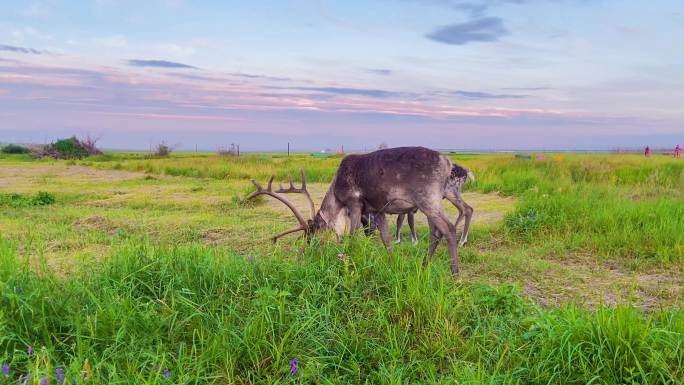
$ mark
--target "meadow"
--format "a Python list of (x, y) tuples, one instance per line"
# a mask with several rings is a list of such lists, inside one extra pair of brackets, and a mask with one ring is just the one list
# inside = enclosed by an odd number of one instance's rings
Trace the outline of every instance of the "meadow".
[(420, 222), (418, 246), (403, 241), (389, 255), (376, 236), (318, 237), (309, 245), (291, 236), (273, 246), (268, 237), (293, 225), (293, 218), (277, 204), (264, 199), (246, 203), (244, 197), (253, 190), (249, 178), (265, 181), (272, 174), (282, 181), (304, 168), (316, 203), (321, 200), (341, 157), (318, 159), (305, 154), (249, 154), (239, 157), (221, 157), (211, 154), (177, 154), (164, 158), (151, 158), (139, 153), (112, 153), (76, 161), (33, 160), (25, 155), (0, 155), (0, 366), (0, 383), (139, 384), (684, 384), (684, 161), (661, 156), (601, 154), (547, 154), (529, 159), (511, 154), (450, 155), (453, 160), (473, 170), (477, 178), (466, 186), (465, 198), (476, 210), (470, 242), (461, 249), (461, 276), (451, 277), (445, 246), (440, 247), (432, 264), (424, 271), (420, 266), (428, 244), (427, 226)]

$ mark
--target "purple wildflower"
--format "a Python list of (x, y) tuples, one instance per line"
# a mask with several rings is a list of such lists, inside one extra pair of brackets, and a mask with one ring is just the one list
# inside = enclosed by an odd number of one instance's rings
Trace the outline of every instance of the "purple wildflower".
[(33, 348), (32, 346), (28, 346), (27, 349), (27, 353), (29, 356), (33, 354)]
[(296, 358), (292, 358), (289, 363), (290, 365), (290, 373), (292, 376), (296, 376), (297, 375), (299, 370), (298, 363), (299, 360)]
[(2, 372), (5, 376), (9, 376), (11, 371), (11, 369), (9, 365), (7, 364), (3, 364), (2, 367)]
[(47, 377), (41, 377), (40, 384), (41, 385), (49, 385), (49, 381)]
[(63, 385), (65, 381), (65, 378), (64, 369), (60, 367), (59, 367), (55, 369), (55, 377), (58, 384), (59, 385)]
[(165, 379), (169, 379), (171, 374), (169, 369), (168, 368), (164, 368), (163, 372), (163, 376)]

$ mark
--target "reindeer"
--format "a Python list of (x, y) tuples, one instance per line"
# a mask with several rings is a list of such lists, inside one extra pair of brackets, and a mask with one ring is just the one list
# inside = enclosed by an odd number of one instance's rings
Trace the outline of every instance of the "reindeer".
[[(384, 245), (391, 252), (391, 238), (385, 214), (405, 214), (419, 210), (427, 216), (430, 229), (431, 239), (428, 255), (423, 259), (423, 267), (432, 259), (436, 248), (442, 237), (446, 238), (451, 261), (451, 272), (458, 275), (460, 269), (455, 225), (450, 222), (443, 209), (441, 202), (448, 190), (453, 163), (446, 157), (435, 151), (421, 147), (402, 147), (385, 149), (362, 155), (349, 155), (343, 159), (318, 211), (307, 189), (303, 170), (301, 171), (302, 183), (300, 188), (295, 187), (290, 177), (290, 188), (281, 187), (274, 192), (272, 186), (273, 176), (269, 179), (267, 188), (252, 180), (257, 190), (246, 198), (251, 199), (260, 195), (268, 195), (284, 203), (293, 213), (299, 222), (299, 226), (272, 237), (273, 242), (286, 235), (301, 231), (308, 240), (317, 232), (324, 229), (332, 229), (340, 236), (345, 232), (345, 223), (350, 222), (349, 229), (352, 235), (361, 227), (361, 220), (364, 213), (372, 214)], [(311, 217), (307, 220), (283, 194), (300, 193), (307, 198), (311, 212)]]
[[(459, 242), (459, 247), (463, 246), (468, 240), (469, 229), (472, 216), (474, 212), (473, 208), (466, 203), (461, 196), (462, 188), (469, 178), (472, 180), (476, 179), (471, 171), (456, 164), (454, 164), (452, 168), (450, 180), (446, 190), (445, 197), (448, 200), (458, 209), (459, 215), (455, 223), (456, 228), (465, 217), (464, 229)], [(401, 243), (401, 230), (405, 217), (407, 217), (413, 245), (417, 244), (417, 238), (415, 229), (414, 218), (416, 211), (405, 214), (399, 214), (397, 218), (396, 227), (396, 243)], [(372, 222), (369, 217), (370, 224), (364, 227), (368, 233), (373, 231)]]

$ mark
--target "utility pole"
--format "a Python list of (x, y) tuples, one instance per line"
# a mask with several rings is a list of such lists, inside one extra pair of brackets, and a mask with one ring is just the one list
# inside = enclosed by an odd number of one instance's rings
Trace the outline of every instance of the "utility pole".
[(287, 155), (289, 158), (290, 154), (290, 144), (288, 141), (287, 146)]
[(237, 148), (237, 155), (239, 158), (240, 154), (240, 147), (238, 143)]

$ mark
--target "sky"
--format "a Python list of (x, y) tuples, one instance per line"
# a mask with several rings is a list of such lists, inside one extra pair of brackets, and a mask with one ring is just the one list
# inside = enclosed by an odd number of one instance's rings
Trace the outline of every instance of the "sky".
[(0, 4), (0, 142), (41, 143), (72, 135), (94, 137), (105, 148), (145, 149), (163, 141), (182, 149), (212, 150), (235, 143), (244, 151), (284, 150), (289, 142), (294, 150), (340, 149), (357, 150), (388, 146), (421, 145), (439, 149), (610, 149), (618, 147), (669, 146), (684, 142), (684, 4), (682, 0), (378, 0), (282, 0), (278, 1), (186, 0), (3, 0)]

